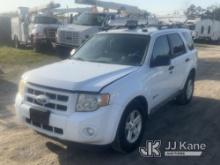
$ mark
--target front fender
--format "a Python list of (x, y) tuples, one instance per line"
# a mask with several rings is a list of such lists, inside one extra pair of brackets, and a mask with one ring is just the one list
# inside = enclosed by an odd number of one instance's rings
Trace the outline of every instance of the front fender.
[[(114, 125), (115, 124), (118, 126), (121, 119), (121, 117), (128, 104), (137, 97), (139, 96), (143, 96), (147, 101), (148, 99), (146, 94), (148, 93), (147, 89), (144, 89), (143, 84), (143, 83), (141, 80), (141, 72), (139, 75), (138, 71), (133, 73), (115, 82), (109, 86), (104, 89), (103, 89), (102, 93), (111, 93), (110, 104), (118, 105), (116, 106), (121, 108), (119, 109), (117, 109), (117, 117), (114, 119), (115, 121)], [(149, 108), (147, 111), (148, 115), (149, 113)]]

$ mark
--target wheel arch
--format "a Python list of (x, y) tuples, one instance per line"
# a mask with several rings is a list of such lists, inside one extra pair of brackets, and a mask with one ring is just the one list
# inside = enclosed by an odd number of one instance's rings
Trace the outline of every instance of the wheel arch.
[(119, 140), (118, 136), (121, 122), (122, 122), (123, 116), (126, 111), (127, 108), (132, 104), (137, 104), (137, 103), (142, 105), (144, 108), (142, 110), (144, 117), (144, 118), (148, 118), (148, 103), (146, 97), (143, 96), (143, 95), (139, 95), (135, 97), (128, 102), (124, 108), (124, 109), (120, 117), (120, 118), (119, 122), (117, 126), (116, 133), (114, 136), (114, 139), (112, 144), (113, 148), (114, 148), (119, 151), (121, 151), (117, 146), (118, 143), (119, 145)]
[(192, 75), (194, 78), (195, 80), (196, 74), (196, 68), (192, 67), (194, 68), (191, 68), (186, 76), (183, 81), (181, 86), (181, 90), (184, 89), (185, 84), (187, 80), (189, 77), (190, 76)]
[(196, 69), (194, 68), (192, 68), (189, 73), (189, 75), (192, 75), (195, 79), (196, 75)]
[(129, 105), (136, 103), (134, 104), (138, 104), (144, 107), (142, 108), (144, 109), (142, 109), (145, 116), (146, 118), (148, 115), (148, 102), (145, 96), (141, 95), (139, 95), (130, 100), (126, 106), (125, 105), (124, 112), (128, 106), (131, 106)]

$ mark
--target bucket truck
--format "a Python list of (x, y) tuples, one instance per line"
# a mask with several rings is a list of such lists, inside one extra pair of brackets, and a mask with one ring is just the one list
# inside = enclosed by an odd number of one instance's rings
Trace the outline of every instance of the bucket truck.
[[(67, 52), (74, 47), (79, 47), (85, 41), (96, 33), (100, 31), (106, 30), (112, 26), (115, 26), (124, 22), (124, 23), (123, 27), (126, 23), (128, 21), (123, 19), (127, 19), (131, 17), (138, 17), (138, 18), (142, 17), (144, 18), (142, 24), (147, 24), (147, 20), (145, 16), (144, 16), (146, 12), (142, 10), (135, 6), (130, 6), (130, 5), (108, 2), (104, 1), (92, 0), (75, 0), (75, 3), (87, 5), (92, 5), (92, 7), (91, 11), (84, 11), (83, 13), (82, 9), (79, 15), (75, 18), (72, 24), (68, 24), (63, 26), (60, 26), (57, 31), (57, 39), (56, 37), (57, 44), (56, 42), (58, 52), (61, 53), (65, 52), (66, 53), (66, 51), (62, 51), (64, 50), (68, 50)], [(100, 12), (100, 8), (104, 9), (102, 10), (104, 11)]]
[(53, 3), (49, 3), (49, 4), (37, 7), (31, 8), (23, 7), (19, 7), (16, 16), (12, 17), (11, 22), (11, 36), (13, 41), (16, 48), (18, 48), (21, 46), (32, 46), (35, 51), (39, 51), (43, 49), (46, 46), (51, 45), (52, 42), (55, 42), (55, 37), (57, 29), (59, 25), (59, 21), (54, 17), (52, 12), (51, 11), (51, 10), (59, 7), (61, 5)]

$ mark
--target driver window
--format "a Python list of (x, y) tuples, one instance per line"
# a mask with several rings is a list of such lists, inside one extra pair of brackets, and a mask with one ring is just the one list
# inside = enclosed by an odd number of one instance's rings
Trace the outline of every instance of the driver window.
[(155, 42), (153, 52), (152, 60), (154, 60), (157, 58), (155, 57), (162, 56), (170, 56), (170, 47), (169, 45), (167, 36), (162, 36), (158, 38)]

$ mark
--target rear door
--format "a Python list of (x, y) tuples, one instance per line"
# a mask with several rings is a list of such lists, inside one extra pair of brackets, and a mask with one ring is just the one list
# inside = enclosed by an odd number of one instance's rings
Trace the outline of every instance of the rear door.
[(187, 70), (187, 66), (190, 61), (191, 60), (189, 51), (187, 49), (182, 36), (181, 37), (180, 33), (172, 33), (174, 34), (169, 34), (168, 36), (171, 47), (171, 55), (172, 53), (171, 60), (171, 69), (172, 67), (171, 73), (173, 77), (172, 80), (173, 80), (172, 84), (173, 88), (173, 90), (177, 92), (180, 90), (182, 90), (182, 84), (183, 84), (185, 80), (187, 75), (186, 75), (188, 71)]

